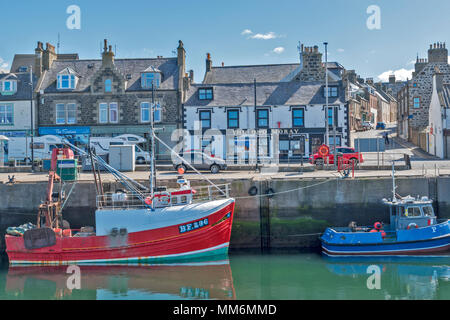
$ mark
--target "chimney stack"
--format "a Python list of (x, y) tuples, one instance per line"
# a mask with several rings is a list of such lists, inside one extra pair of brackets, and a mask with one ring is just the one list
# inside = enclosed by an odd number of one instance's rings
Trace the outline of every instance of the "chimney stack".
[(325, 70), (324, 66), (322, 62), (322, 53), (320, 53), (317, 45), (312, 47), (308, 47), (301, 45), (302, 65), (302, 69), (299, 74), (294, 78), (301, 81), (323, 81), (325, 78)]
[(428, 62), (433, 63), (448, 63), (448, 51), (445, 46), (445, 43), (435, 43), (431, 45), (430, 44), (430, 49), (428, 51)]
[(106, 67), (111, 66), (114, 64), (114, 54), (112, 50), (112, 46), (110, 44), (109, 47), (109, 51), (108, 48), (107, 39), (104, 39), (104, 46), (102, 56), (102, 67)]
[(395, 74), (391, 74), (393, 75), (389, 75), (389, 83), (391, 84), (395, 84), (396, 80)]
[(206, 66), (206, 72), (207, 72), (211, 71), (212, 67), (212, 62), (210, 53), (207, 53)]
[(33, 71), (38, 78), (40, 77), (43, 71), (43, 52), (44, 54), (43, 43), (39, 41), (37, 42), (37, 46), (35, 50), (35, 61)]
[(46, 44), (46, 48), (43, 54), (42, 71), (47, 70), (48, 70), (51, 68), (53, 61), (55, 61), (57, 59), (57, 55), (55, 51), (55, 46), (54, 46), (47, 42)]

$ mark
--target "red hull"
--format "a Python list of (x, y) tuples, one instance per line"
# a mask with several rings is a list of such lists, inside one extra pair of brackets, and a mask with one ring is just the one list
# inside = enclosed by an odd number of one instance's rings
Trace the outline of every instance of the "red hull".
[[(208, 225), (188, 232), (180, 233), (179, 225), (175, 225), (152, 230), (128, 233), (125, 243), (109, 236), (73, 237), (63, 237), (57, 236), (55, 246), (29, 250), (25, 249), (23, 237), (6, 236), (6, 251), (11, 263), (59, 264), (82, 263), (105, 263), (179, 261), (227, 252), (231, 232), (235, 203), (234, 201), (208, 216)], [(195, 223), (195, 220), (187, 223)]]

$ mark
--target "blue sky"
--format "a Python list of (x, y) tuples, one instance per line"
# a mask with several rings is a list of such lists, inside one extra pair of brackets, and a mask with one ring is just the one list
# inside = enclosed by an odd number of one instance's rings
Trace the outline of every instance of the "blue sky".
[[(298, 62), (297, 44), (299, 40), (307, 46), (318, 45), (323, 52), (323, 41), (329, 42), (329, 60), (339, 62), (348, 69), (354, 69), (364, 77), (375, 77), (389, 70), (412, 70), (416, 53), (425, 58), (429, 44), (437, 41), (449, 43), (450, 29), (450, 1), (440, 0), (421, 1), (417, 0), (324, 0), (320, 1), (290, 0), (239, 0), (218, 1), (214, 0), (128, 1), (84, 0), (32, 1), (28, 0), (16, 1), (2, 0), (1, 5), (3, 31), (0, 46), (0, 68), (9, 69), (14, 53), (33, 53), (38, 40), (56, 45), (58, 32), (61, 37), (61, 53), (78, 52), (81, 59), (100, 58), (100, 45), (104, 38), (117, 47), (117, 58), (171, 56), (180, 39), (184, 42), (187, 53), (187, 69), (194, 69), (196, 81), (201, 81), (204, 73), (206, 52), (211, 52), (214, 65), (236, 65)], [(69, 5), (78, 5), (81, 10), (81, 30), (69, 30), (66, 26), (67, 15), (66, 10)], [(381, 30), (369, 30), (365, 24), (370, 15), (366, 11), (370, 5), (378, 5), (381, 11)], [(252, 31), (243, 34), (244, 29)]]

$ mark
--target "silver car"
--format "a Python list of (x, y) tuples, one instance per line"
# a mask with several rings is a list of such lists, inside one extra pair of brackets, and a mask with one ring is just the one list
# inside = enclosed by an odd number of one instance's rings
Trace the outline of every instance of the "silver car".
[[(214, 174), (220, 172), (220, 170), (226, 170), (227, 166), (225, 160), (224, 160), (213, 155), (209, 155), (205, 153), (198, 151), (188, 151), (179, 155), (185, 160), (193, 167), (198, 170), (208, 170)], [(181, 167), (185, 172), (192, 168), (177, 157), (173, 160), (174, 169), (178, 171)]]

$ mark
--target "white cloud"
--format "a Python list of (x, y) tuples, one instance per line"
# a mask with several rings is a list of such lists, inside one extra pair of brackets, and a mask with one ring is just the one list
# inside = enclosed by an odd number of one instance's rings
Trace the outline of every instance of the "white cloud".
[(284, 52), (285, 50), (285, 48), (283, 47), (277, 47), (273, 49), (273, 52), (277, 54), (280, 54)]
[(343, 52), (346, 51), (342, 48), (338, 48), (337, 51), (339, 52)]
[(7, 69), (9, 65), (10, 64), (6, 63), (0, 56), (0, 73), (5, 73), (9, 72), (9, 69)]
[(241, 34), (242, 35), (248, 35), (253, 33), (250, 29), (246, 29), (242, 31)]
[(267, 40), (274, 39), (278, 37), (274, 32), (269, 32), (265, 34), (258, 33), (251, 36), (252, 39), (256, 39)]
[(412, 77), (412, 72), (415, 70), (413, 69), (408, 70), (403, 68), (393, 71), (394, 70), (389, 70), (385, 72), (384, 72), (378, 76), (378, 79), (383, 82), (387, 82), (389, 80), (389, 76), (393, 74), (395, 75), (396, 79), (397, 80), (406, 81), (404, 80), (411, 79)]

